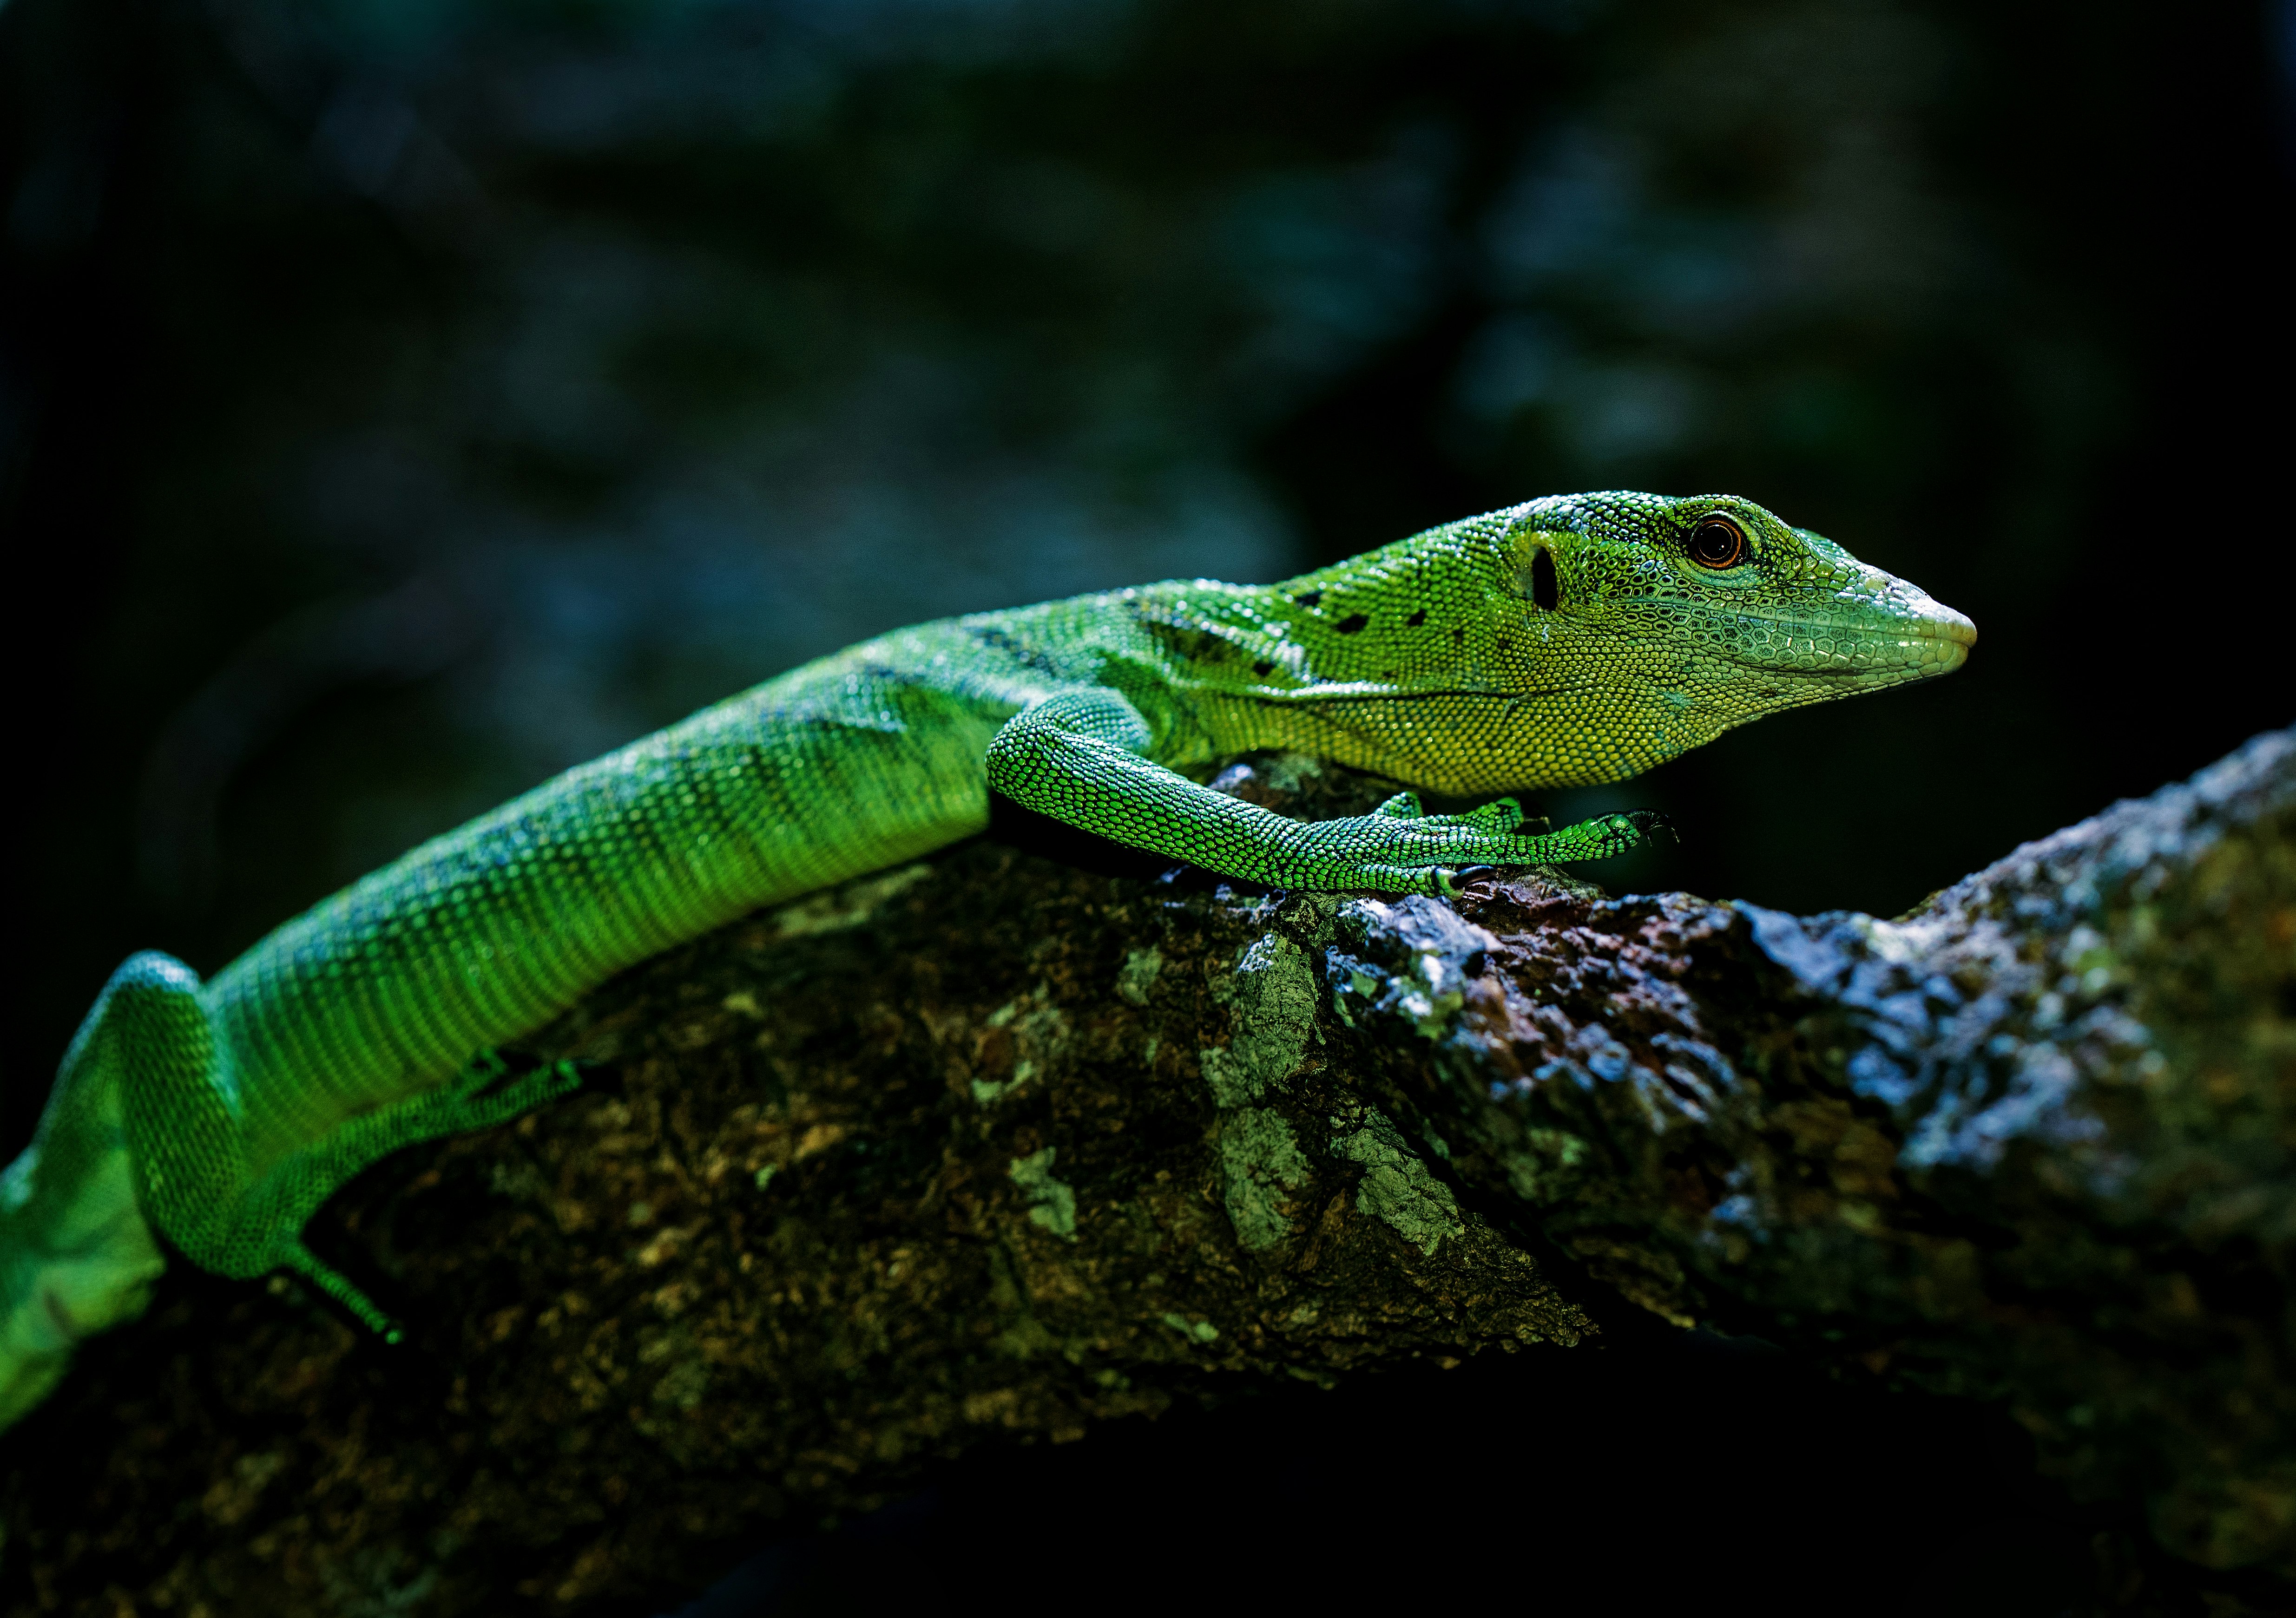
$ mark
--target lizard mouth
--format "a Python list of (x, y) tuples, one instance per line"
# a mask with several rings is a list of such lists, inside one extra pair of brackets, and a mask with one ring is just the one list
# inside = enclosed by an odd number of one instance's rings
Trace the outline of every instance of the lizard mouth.
[(1880, 628), (1858, 629), (1838, 622), (1775, 620), (1764, 625), (1775, 638), (1769, 646), (1723, 652), (1721, 659), (1742, 668), (1786, 678), (1853, 681), (1895, 674), (1948, 674), (1963, 665), (1978, 638), (1974, 624), (1961, 614), (1941, 608), (1938, 616), (1907, 619)]
[(1939, 616), (1911, 620), (1892, 632), (1894, 639), (1907, 641), (1943, 642), (1957, 646), (1965, 651), (1974, 647), (1979, 638), (1975, 624), (1965, 616), (1948, 609), (1939, 608)]
[[(1809, 618), (1701, 605), (1687, 610), (1717, 659), (1747, 668), (1783, 674), (1852, 677), (1860, 674), (1930, 666), (1940, 673), (1960, 666), (1978, 640), (1978, 629), (1967, 616), (1925, 598), (1918, 602), (1898, 603), (1887, 613), (1823, 615)], [(1680, 612), (1683, 603), (1635, 596), (1627, 604), (1669, 607)]]

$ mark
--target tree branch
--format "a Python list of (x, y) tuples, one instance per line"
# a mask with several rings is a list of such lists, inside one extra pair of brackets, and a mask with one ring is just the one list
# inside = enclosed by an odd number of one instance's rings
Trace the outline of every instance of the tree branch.
[[(321, 1216), (314, 1241), (410, 1323), (408, 1344), (387, 1349), (283, 1279), (255, 1288), (176, 1266), (144, 1322), (92, 1344), (59, 1394), (7, 1441), (4, 1593), (45, 1611), (108, 1598), (214, 1612), (583, 1613), (675, 1601), (711, 1558), (769, 1525), (868, 1508), (984, 1438), (1049, 1438), (1279, 1378), (1318, 1380), (1410, 1359), (1521, 1352), (1521, 1376), (1638, 1315), (1767, 1336), (1852, 1375), (2005, 1401), (2076, 1494), (2143, 1498), (2161, 1544), (2203, 1565), (2296, 1574), (2296, 1397), (2287, 1373), (2296, 1001), (2296, 733), (2279, 732), (2194, 779), (2020, 850), (1902, 919), (1790, 916), (1673, 895), (1611, 901), (1554, 872), (1477, 885), (1458, 903), (1263, 894), (1020, 851), (1028, 826), (734, 925), (599, 989), (520, 1053), (592, 1063), (583, 1092), (504, 1128), (406, 1152), (368, 1173)], [(1302, 813), (1340, 813), (1376, 798), (1385, 784), (1277, 757), (1231, 770), (1225, 788)]]

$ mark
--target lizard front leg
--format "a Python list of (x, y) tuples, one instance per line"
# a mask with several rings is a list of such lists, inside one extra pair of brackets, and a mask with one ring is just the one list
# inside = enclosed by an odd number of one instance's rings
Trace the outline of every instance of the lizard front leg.
[(1527, 830), (1521, 806), (1507, 798), (1460, 815), (1425, 815), (1414, 795), (1398, 795), (1369, 814), (1316, 822), (1297, 821), (1200, 786), (1144, 756), (1152, 740), (1147, 723), (1120, 692), (1086, 687), (1045, 699), (1006, 721), (990, 745), (987, 759), (989, 787), (1024, 807), (1117, 842), (1270, 887), (1431, 894), (1451, 891), (1462, 869), (1539, 864), (1605, 857), (1635, 847), (1662, 821), (1649, 813), (1610, 815), (1551, 832)]

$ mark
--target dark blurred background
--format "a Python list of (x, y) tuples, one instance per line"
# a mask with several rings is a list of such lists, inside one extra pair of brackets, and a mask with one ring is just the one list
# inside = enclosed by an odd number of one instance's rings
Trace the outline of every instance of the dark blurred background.
[(1267, 580), (1475, 510), (1589, 486), (1743, 493), (1972, 614), (1983, 643), (1951, 681), (1768, 720), (1627, 787), (1557, 797), (1559, 813), (1636, 804), (1671, 811), (1686, 841), (1587, 871), (1606, 885), (1893, 913), (2021, 841), (2199, 767), (2296, 711), (2288, 674), (2296, 4), (1929, 0), (4, 0), (0, 18), (0, 510), (10, 543), (15, 797), (0, 1156), (27, 1137), (59, 1052), (111, 967), (147, 945), (210, 970), (313, 898), (523, 787), (804, 658), (906, 621), (1180, 574)]

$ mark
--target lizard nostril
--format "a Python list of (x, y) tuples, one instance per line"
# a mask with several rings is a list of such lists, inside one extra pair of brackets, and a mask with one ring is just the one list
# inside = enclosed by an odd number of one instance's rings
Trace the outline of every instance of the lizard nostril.
[(1549, 552), (1543, 546), (1537, 549), (1531, 571), (1532, 599), (1536, 606), (1545, 611), (1554, 611), (1559, 607), (1559, 579)]

